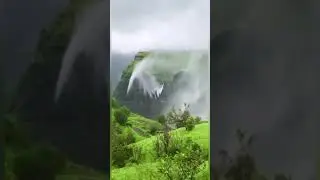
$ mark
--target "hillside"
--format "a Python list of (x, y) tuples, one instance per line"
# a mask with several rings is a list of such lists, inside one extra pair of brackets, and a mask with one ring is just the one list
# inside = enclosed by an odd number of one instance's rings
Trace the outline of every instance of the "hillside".
[[(187, 109), (183, 111), (178, 111), (172, 110), (172, 112), (154, 119), (149, 119), (132, 112), (127, 108), (118, 104), (115, 98), (112, 101), (111, 144), (111, 152), (112, 168), (111, 177), (116, 180), (129, 179), (139, 179), (143, 180), (156, 179), (166, 179), (170, 177), (160, 169), (169, 168), (175, 171), (170, 172), (170, 176), (180, 179), (176, 171), (181, 173), (181, 178), (191, 179), (195, 177), (202, 179), (208, 179), (209, 175), (208, 163), (209, 151), (209, 128), (208, 121), (203, 121), (197, 120), (190, 115)], [(182, 164), (194, 164), (193, 170), (187, 170), (179, 166), (191, 167)], [(173, 122), (179, 127), (176, 129), (169, 128), (169, 124)], [(189, 171), (189, 175), (182, 171)], [(183, 122), (183, 126), (177, 124)], [(172, 167), (167, 165), (171, 163)]]
[[(157, 171), (157, 166), (161, 160), (157, 159), (154, 149), (153, 151), (153, 146), (157, 136), (152, 136), (131, 145), (136, 147), (141, 148), (142, 153), (141, 154), (141, 162), (138, 164), (131, 164), (125, 167), (121, 168), (113, 169), (111, 174), (112, 180), (134, 180), (138, 179), (145, 180), (159, 179), (160, 180), (166, 178), (158, 178), (162, 175)], [(207, 151), (209, 150), (209, 123), (204, 123), (195, 126), (195, 129), (189, 132), (182, 128), (172, 131), (172, 135), (173, 134), (180, 137), (184, 140), (190, 138), (197, 143), (203, 148)], [(207, 180), (210, 175), (207, 168), (200, 172), (197, 179), (202, 180)]]

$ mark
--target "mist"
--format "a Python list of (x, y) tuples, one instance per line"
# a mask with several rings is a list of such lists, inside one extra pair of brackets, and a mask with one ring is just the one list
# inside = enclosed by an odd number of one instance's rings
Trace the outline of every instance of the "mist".
[(171, 51), (156, 51), (150, 53), (141, 61), (136, 65), (129, 82), (128, 89), (129, 93), (134, 81), (138, 82), (139, 87), (144, 90), (144, 93), (148, 96), (157, 98), (161, 95), (163, 88), (163, 84), (159, 81), (157, 76), (165, 76), (166, 80), (173, 83), (174, 91), (168, 97), (169, 100), (166, 106), (162, 109), (162, 113), (165, 114), (169, 112), (173, 108), (184, 108), (185, 103), (189, 105), (191, 115), (192, 114), (201, 117), (204, 119), (209, 120), (210, 112), (210, 84), (209, 57), (207, 51), (187, 51), (183, 52)]

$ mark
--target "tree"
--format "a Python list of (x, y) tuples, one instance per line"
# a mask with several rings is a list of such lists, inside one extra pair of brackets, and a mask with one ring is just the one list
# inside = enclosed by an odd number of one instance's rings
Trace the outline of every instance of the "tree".
[(124, 124), (125, 126), (128, 120), (128, 116), (126, 112), (124, 111), (122, 110), (124, 109), (116, 109), (114, 112), (114, 117), (115, 119), (119, 124), (124, 126)]
[(187, 121), (191, 116), (189, 109), (190, 106), (186, 104), (184, 104), (184, 107), (177, 110), (174, 108), (167, 114), (166, 119), (168, 124), (173, 124), (178, 128), (185, 127)]

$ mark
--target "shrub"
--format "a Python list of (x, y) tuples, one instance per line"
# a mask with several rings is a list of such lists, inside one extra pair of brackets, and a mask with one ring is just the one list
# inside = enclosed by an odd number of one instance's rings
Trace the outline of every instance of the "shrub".
[(167, 115), (166, 118), (166, 122), (169, 124), (175, 124), (176, 128), (186, 127), (186, 122), (191, 116), (189, 109), (189, 105), (186, 104), (185, 103), (184, 108), (178, 110), (178, 111), (173, 108)]
[(130, 116), (131, 112), (130, 111), (127, 107), (123, 106), (119, 109), (127, 116)]
[(130, 128), (125, 128), (122, 132), (116, 130), (120, 130), (118, 129), (114, 129), (112, 130), (111, 139), (111, 149), (112, 165), (119, 167), (123, 167), (130, 161), (131, 161), (133, 156), (137, 157), (137, 152), (134, 153), (133, 149), (127, 146), (137, 141), (134, 135), (134, 134)]
[(56, 150), (50, 147), (46, 146), (40, 146), (32, 149), (27, 150), (21, 153), (14, 158), (14, 162), (13, 171), (16, 176), (18, 180), (44, 180), (42, 179), (50, 180), (54, 180), (57, 173), (58, 173), (64, 169), (66, 165), (66, 158), (60, 153)]
[(185, 127), (187, 131), (190, 131), (194, 129), (195, 127), (195, 121), (191, 116), (185, 123)]
[(124, 145), (128, 145), (136, 142), (136, 139), (132, 130), (133, 129), (127, 128), (126, 128), (120, 136), (119, 140), (120, 144)]
[(205, 160), (204, 158), (204, 154), (200, 146), (191, 140), (189, 139), (183, 143), (184, 145), (183, 151), (174, 155), (175, 156), (168, 156), (168, 155), (163, 157), (159, 166), (158, 169), (161, 174), (168, 179), (189, 180), (193, 180), (199, 172), (205, 168), (206, 168)]
[(132, 163), (136, 163), (136, 164), (140, 163), (143, 157), (142, 150), (142, 148), (137, 146), (133, 146), (131, 147), (133, 152), (131, 159), (130, 157), (130, 162)]
[(161, 160), (159, 165), (158, 166), (158, 172), (167, 179), (170, 180), (176, 179), (176, 171), (174, 162), (173, 157), (168, 156), (164, 156)]
[(151, 135), (155, 135), (158, 131), (158, 128), (156, 126), (152, 125), (151, 126), (149, 131)]
[(194, 122), (195, 120), (195, 124), (200, 124), (201, 122), (201, 118), (197, 116), (196, 118), (195, 116)]
[(128, 115), (123, 110), (119, 109), (118, 109), (114, 111), (114, 117), (115, 119), (119, 124), (124, 126), (124, 124), (125, 126), (128, 120)]
[(166, 117), (163, 115), (159, 115), (161, 116), (157, 117), (157, 120), (160, 124), (164, 125), (166, 121)]
[(128, 161), (129, 161), (132, 156), (133, 158), (133, 149), (125, 145), (121, 145), (119, 144), (113, 147), (112, 148), (112, 164), (120, 168), (125, 166)]
[(157, 136), (157, 138), (154, 143), (154, 149), (158, 157), (172, 156), (180, 152), (183, 147), (183, 139), (178, 136), (173, 136), (169, 134), (166, 135), (165, 133)]

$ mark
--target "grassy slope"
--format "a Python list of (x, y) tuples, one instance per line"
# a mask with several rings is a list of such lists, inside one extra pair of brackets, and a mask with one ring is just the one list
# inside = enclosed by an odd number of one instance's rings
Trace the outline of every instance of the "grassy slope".
[(138, 142), (139, 141), (146, 138), (145, 137), (151, 136), (150, 135), (148, 131), (152, 128), (150, 127), (155, 127), (158, 129), (162, 129), (162, 125), (158, 122), (141, 116), (137, 114), (131, 113), (130, 117), (128, 119), (128, 123), (129, 123), (133, 126), (131, 127), (136, 134), (136, 138)]
[[(157, 138), (154, 136), (142, 140), (132, 145), (142, 147), (142, 155), (145, 157), (141, 164), (136, 165), (136, 164), (125, 166), (127, 167), (117, 169), (113, 169), (111, 175), (113, 180), (137, 180), (135, 179), (146, 180), (159, 179), (157, 172), (157, 162), (155, 157), (155, 153), (153, 150), (153, 141)], [(190, 132), (188, 132), (183, 128), (178, 129), (172, 132), (175, 134), (181, 135), (184, 138), (190, 137), (202, 147), (207, 150), (209, 149), (209, 123), (204, 123), (196, 126), (195, 129)], [(203, 172), (202, 172), (198, 175), (201, 176)]]

